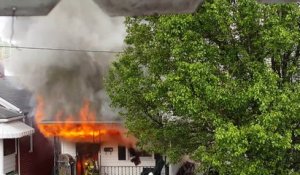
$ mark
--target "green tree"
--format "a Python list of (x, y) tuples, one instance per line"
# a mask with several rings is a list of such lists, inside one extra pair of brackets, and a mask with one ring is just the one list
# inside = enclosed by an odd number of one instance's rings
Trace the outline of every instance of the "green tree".
[(239, 0), (235, 1), (221, 0), (206, 1), (194, 14), (163, 16), (151, 16), (127, 18), (126, 22), (128, 35), (125, 40), (128, 46), (118, 60), (114, 62), (107, 79), (107, 87), (113, 106), (122, 109), (120, 114), (125, 118), (127, 127), (140, 141), (140, 146), (147, 150), (163, 153), (173, 161), (177, 161), (184, 155), (189, 155), (200, 164), (199, 171), (209, 174), (210, 170), (216, 170), (219, 174), (230, 175), (251, 174), (255, 175), (284, 174), (300, 174), (300, 71), (299, 67), (300, 45), (300, 7), (296, 4), (282, 4), (270, 5), (260, 4), (253, 0)]

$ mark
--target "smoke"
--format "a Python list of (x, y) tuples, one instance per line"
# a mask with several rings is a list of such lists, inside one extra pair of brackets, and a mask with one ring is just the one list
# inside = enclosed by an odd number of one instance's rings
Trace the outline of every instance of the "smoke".
[[(42, 96), (45, 104), (45, 120), (53, 120), (56, 113), (60, 111), (66, 114), (77, 114), (84, 101), (87, 100), (91, 102), (91, 108), (97, 112), (97, 116), (99, 120), (117, 120), (116, 114), (109, 108), (109, 102), (103, 86), (103, 76), (106, 74), (109, 63), (113, 60), (116, 55), (108, 53), (95, 53), (60, 51), (38, 50), (31, 50), (13, 49), (9, 62), (5, 65), (7, 69), (19, 78), (22, 83), (37, 96), (34, 97)], [(59, 48), (117, 51), (122, 50), (124, 37), (126, 33), (123, 22), (125, 18), (112, 18), (107, 15), (91, 0), (62, 0), (52, 11), (47, 17), (17, 18), (16, 23), (15, 35), (18, 45), (37, 47)], [(22, 32), (22, 26), (18, 25), (19, 21), (27, 27)]]

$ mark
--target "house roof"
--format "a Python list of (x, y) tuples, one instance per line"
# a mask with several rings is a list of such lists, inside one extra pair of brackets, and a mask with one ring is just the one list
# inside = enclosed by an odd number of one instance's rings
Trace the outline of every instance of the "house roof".
[(4, 79), (0, 79), (0, 97), (7, 101), (8, 102), (19, 108), (22, 112), (27, 113), (31, 111), (30, 101), (32, 96), (32, 94), (27, 90), (22, 87), (23, 86), (18, 85), (18, 82), (16, 78), (8, 76), (7, 75)]
[(8, 119), (18, 117), (23, 115), (19, 113), (11, 110), (9, 110), (3, 107), (0, 107), (0, 120), (3, 119)]

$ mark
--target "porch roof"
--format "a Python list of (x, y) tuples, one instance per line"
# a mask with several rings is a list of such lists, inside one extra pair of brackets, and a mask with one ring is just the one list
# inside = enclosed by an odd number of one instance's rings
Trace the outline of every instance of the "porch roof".
[(31, 127), (20, 121), (13, 121), (11, 122), (0, 123), (0, 139), (1, 139), (20, 138), (24, 136), (30, 135), (34, 133), (34, 129)]
[(115, 125), (123, 125), (123, 122), (121, 121), (104, 121), (94, 120), (82, 121), (78, 120), (70, 121), (63, 121), (47, 120), (43, 120), (38, 123), (45, 124), (62, 124), (60, 123), (65, 124), (105, 124), (110, 125), (108, 124)]

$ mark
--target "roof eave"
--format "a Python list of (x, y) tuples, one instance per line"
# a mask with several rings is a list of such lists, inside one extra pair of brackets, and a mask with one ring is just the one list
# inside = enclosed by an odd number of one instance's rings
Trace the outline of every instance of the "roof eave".
[(119, 121), (47, 121), (45, 120), (37, 123), (44, 124), (63, 124), (61, 123), (66, 124), (123, 124), (123, 122)]
[(13, 117), (5, 119), (0, 119), (0, 123), (3, 123), (12, 121), (19, 120), (24, 118), (24, 116), (16, 116), (18, 117)]

